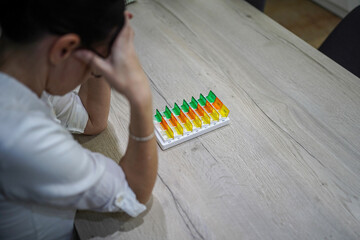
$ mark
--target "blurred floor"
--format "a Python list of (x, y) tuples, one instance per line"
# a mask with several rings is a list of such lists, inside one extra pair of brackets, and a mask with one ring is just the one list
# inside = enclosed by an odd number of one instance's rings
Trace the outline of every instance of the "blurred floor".
[(266, 3), (264, 12), (270, 17), (317, 49), (325, 39), (338, 23), (340, 22), (341, 18), (337, 16), (320, 6), (310, 0), (267, 0)]

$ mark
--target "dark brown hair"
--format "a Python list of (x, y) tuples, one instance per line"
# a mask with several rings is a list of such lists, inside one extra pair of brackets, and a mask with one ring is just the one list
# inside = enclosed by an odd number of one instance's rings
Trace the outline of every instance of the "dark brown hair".
[(124, 24), (124, 13), (125, 7), (124, 0), (30, 0), (0, 0), (0, 14), (1, 38), (4, 37), (11, 42), (19, 44), (24, 44), (33, 42), (39, 39), (45, 34), (49, 34), (63, 35), (69, 33), (75, 33), (79, 35), (83, 46), (90, 46), (95, 43), (105, 40), (114, 28), (121, 28)]

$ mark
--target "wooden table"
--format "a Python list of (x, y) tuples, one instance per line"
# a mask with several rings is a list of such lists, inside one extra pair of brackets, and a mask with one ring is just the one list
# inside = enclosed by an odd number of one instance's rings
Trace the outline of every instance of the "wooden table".
[[(360, 80), (263, 14), (241, 0), (140, 0), (128, 8), (135, 15), (131, 23), (135, 31), (136, 47), (145, 71), (151, 81), (154, 107), (163, 110), (166, 105), (171, 106), (176, 102), (213, 90), (229, 108), (231, 121), (229, 125), (165, 151), (159, 150), (159, 166), (158, 177), (147, 212), (136, 218), (131, 218), (124, 213), (104, 214), (85, 212), (78, 212), (75, 224), (81, 238), (108, 239), (308, 239), (360, 239)], [(127, 143), (129, 108), (123, 97), (113, 92), (108, 130), (96, 137), (79, 137), (84, 146), (118, 160), (123, 154)]]

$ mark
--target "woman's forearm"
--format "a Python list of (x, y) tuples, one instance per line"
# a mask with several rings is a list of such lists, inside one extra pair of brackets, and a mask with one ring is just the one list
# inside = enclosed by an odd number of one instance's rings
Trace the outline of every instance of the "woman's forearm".
[(89, 119), (86, 127), (84, 133), (90, 135), (97, 134), (104, 130), (107, 126), (108, 117), (109, 113), (110, 103), (111, 90), (109, 84), (102, 78), (91, 78), (81, 86), (79, 92), (79, 96), (83, 104), (89, 115)]
[[(140, 202), (145, 203), (148, 201), (155, 183), (157, 172), (158, 163), (156, 142), (155, 137), (144, 142), (135, 140), (130, 137), (126, 153), (120, 163), (121, 166), (126, 176), (129, 185), (132, 189)], [(148, 96), (144, 96), (136, 100), (136, 102), (130, 102), (131, 108), (131, 113), (129, 130), (131, 135), (138, 137), (145, 137), (153, 134), (154, 128), (152, 117), (152, 105), (151, 94)]]

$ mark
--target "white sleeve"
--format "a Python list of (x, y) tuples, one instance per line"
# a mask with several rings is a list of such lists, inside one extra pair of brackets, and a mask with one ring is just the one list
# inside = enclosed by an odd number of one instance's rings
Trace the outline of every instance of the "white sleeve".
[(78, 209), (85, 209), (110, 212), (122, 210), (134, 217), (147, 209), (144, 205), (138, 202), (135, 195), (128, 185), (125, 175), (120, 166), (110, 159), (101, 154), (88, 151), (75, 141), (70, 133), (60, 126), (49, 120), (32, 115), (31, 119), (26, 118), (17, 123), (18, 128), (17, 135), (13, 135), (9, 144), (0, 147), (0, 158), (3, 162), (0, 166), (0, 191), (7, 199), (27, 202), (31, 202), (63, 208)]
[(55, 112), (56, 117), (60, 120), (62, 126), (69, 130), (70, 132), (75, 133), (83, 133), (87, 124), (89, 118), (88, 114), (77, 93), (74, 91), (62, 96), (54, 96), (44, 93), (48, 100), (52, 106)]

